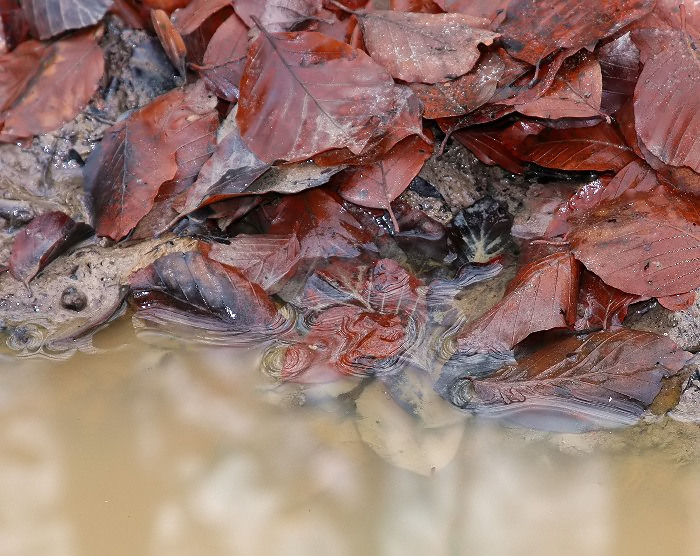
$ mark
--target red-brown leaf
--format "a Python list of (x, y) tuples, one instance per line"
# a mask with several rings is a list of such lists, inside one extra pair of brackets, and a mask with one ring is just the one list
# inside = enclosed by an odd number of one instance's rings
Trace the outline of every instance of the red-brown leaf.
[(257, 19), (268, 32), (280, 32), (292, 30), (304, 22), (315, 17), (323, 17), (322, 0), (235, 0), (235, 10), (239, 17), (251, 28), (255, 25), (253, 18)]
[(212, 37), (203, 56), (203, 65), (194, 67), (205, 81), (210, 89), (221, 98), (233, 102), (238, 99), (240, 82), (247, 55), (248, 43), (248, 30), (238, 16), (234, 14), (229, 17), (217, 30)]
[(35, 73), (46, 48), (43, 44), (33, 40), (22, 42), (13, 52), (0, 56), (0, 124), (4, 117), (3, 112), (12, 105), (26, 87), (28, 81)]
[(578, 288), (579, 266), (570, 253), (556, 253), (534, 261), (524, 267), (509, 285), (505, 297), (494, 307), (484, 315), (468, 325), (458, 334), (457, 341), (460, 352), (478, 353), (488, 351), (499, 351), (512, 348), (532, 333), (549, 329), (569, 327), (574, 323)]
[(85, 238), (91, 232), (91, 228), (82, 222), (77, 223), (63, 212), (55, 211), (42, 214), (34, 218), (26, 227), (19, 231), (14, 240), (9, 261), (9, 270), (14, 278), (28, 284), (38, 272), (63, 251), (75, 243)]
[(490, 45), (498, 35), (490, 31), (474, 26), (479, 23), (473, 18), (459, 14), (437, 14), (407, 13), (388, 11), (377, 11), (362, 14), (359, 18), (365, 44), (369, 53), (373, 59), (386, 68), (393, 77), (408, 82), (434, 83), (447, 81), (465, 74), (471, 70), (480, 56), (479, 44)]
[(655, 172), (643, 162), (635, 159), (627, 165), (611, 179), (601, 178), (582, 186), (557, 213), (550, 224), (546, 233), (548, 237), (558, 236), (568, 231), (570, 227), (568, 221), (573, 218), (585, 216), (588, 212), (597, 207), (606, 201), (610, 201), (619, 197), (629, 190), (648, 191), (660, 185)]
[(537, 135), (526, 139), (516, 152), (523, 159), (545, 167), (569, 170), (619, 171), (635, 158), (634, 152), (627, 146), (617, 130), (605, 122), (595, 126), (559, 129), (548, 129)]
[(432, 0), (390, 0), (389, 6), (391, 10), (396, 11), (405, 12), (428, 13), (441, 13), (442, 9)]
[(57, 41), (45, 50), (35, 71), (20, 94), (16, 96), (12, 105), (8, 106), (1, 137), (5, 140), (29, 137), (51, 131), (71, 120), (84, 108), (95, 92), (104, 72), (104, 60), (102, 52), (92, 32), (84, 31)]
[(31, 25), (33, 34), (41, 39), (46, 39), (68, 30), (78, 29), (90, 26), (100, 21), (112, 4), (112, 0), (22, 0), (22, 6), (27, 20)]
[(636, 31), (633, 37), (640, 49), (644, 67), (639, 77), (634, 95), (634, 109), (637, 134), (648, 150), (667, 165), (686, 166), (700, 173), (700, 58), (699, 47), (690, 36), (680, 31)]
[(230, 240), (229, 245), (216, 243), (206, 247), (205, 251), (208, 258), (237, 269), (250, 281), (259, 285), (267, 292), (272, 294), (278, 291), (285, 276), (293, 270), (301, 259), (301, 248), (296, 235), (271, 235), (267, 234), (253, 235), (240, 234)]
[(691, 356), (667, 338), (646, 332), (620, 329), (615, 331), (594, 333), (583, 340), (573, 337), (556, 340), (518, 361), (516, 365), (507, 365), (492, 375), (482, 378), (466, 377), (455, 385), (455, 402), (462, 407), (525, 424), (547, 424), (557, 430), (557, 425), (563, 426), (563, 430), (582, 430), (633, 423), (652, 402), (661, 389), (661, 380), (680, 371)]
[(364, 53), (345, 44), (315, 32), (275, 33), (261, 32), (251, 45), (242, 81), (237, 117), (242, 137), (248, 146), (261, 160), (271, 163), (277, 160), (300, 161), (325, 151), (345, 147), (355, 154), (359, 154), (374, 135), (383, 129), (382, 121), (405, 104), (406, 97), (410, 94), (406, 88), (395, 85), (389, 74)]
[(566, 236), (577, 259), (611, 286), (626, 292), (649, 297), (660, 297), (677, 294), (683, 294), (700, 287), (700, 213), (697, 197), (682, 194), (662, 185), (649, 191), (641, 192), (632, 191), (585, 214), (574, 222), (571, 230)]
[(85, 187), (92, 201), (97, 235), (119, 240), (126, 236), (149, 211), (162, 184), (175, 178), (178, 168), (177, 154), (181, 149), (185, 149), (193, 142), (201, 139), (201, 126), (195, 125), (201, 119), (211, 120), (217, 98), (207, 94), (201, 82), (188, 88), (172, 90), (107, 130), (101, 144), (91, 155), (86, 166)]
[(600, 64), (592, 54), (585, 52), (579, 56), (567, 59), (563, 64), (561, 69), (556, 75), (550, 87), (538, 98), (525, 103), (516, 105), (516, 110), (522, 114), (533, 117), (552, 119), (567, 118), (581, 118), (601, 116), (602, 77)]
[(206, 19), (221, 9), (232, 4), (232, 0), (192, 0), (188, 5), (173, 12), (171, 19), (174, 26), (182, 35), (188, 35), (192, 33), (205, 22)]
[(373, 164), (353, 167), (341, 173), (333, 182), (339, 186), (338, 192), (343, 198), (361, 206), (389, 210), (392, 215), (390, 203), (404, 191), (419, 172), (424, 164), (431, 155), (433, 150), (432, 145), (428, 144), (421, 138), (416, 135), (403, 140), (399, 143), (383, 158)]
[(494, 23), (501, 20), (505, 15), (505, 9), (511, 0), (434, 0), (445, 12), (457, 13), (485, 19)]
[(602, 99), (601, 104), (605, 113), (612, 114), (621, 108), (627, 99), (633, 95), (636, 83), (639, 76), (640, 68), (639, 51), (631, 39), (628, 32), (613, 41), (602, 46), (598, 51), (598, 59), (601, 65), (602, 77)]
[(274, 235), (282, 235), (295, 234), (299, 241), (303, 258), (327, 258), (331, 256), (355, 257), (364, 249), (377, 250), (372, 241), (372, 234), (361, 226), (357, 220), (343, 208), (336, 195), (321, 189), (311, 189), (301, 193), (285, 197), (277, 206), (267, 233)]
[(508, 7), (505, 20), (499, 29), (503, 36), (502, 41), (511, 55), (534, 65), (547, 56), (560, 48), (569, 49), (575, 51), (588, 46), (605, 37), (611, 35), (633, 21), (650, 12), (654, 4), (654, 0), (512, 0)]
[(494, 94), (505, 67), (500, 57), (494, 53), (487, 53), (470, 72), (456, 79), (432, 85), (417, 83), (411, 84), (411, 88), (421, 100), (424, 106), (423, 117), (431, 119), (459, 116), (469, 113), (489, 101)]
[(275, 305), (260, 286), (252, 283), (236, 269), (210, 260), (196, 252), (168, 254), (150, 265), (132, 274), (129, 279), (133, 297), (142, 312), (157, 319), (185, 322), (190, 319), (194, 327), (208, 326), (217, 331), (217, 325), (232, 333), (271, 334), (277, 332), (284, 323)]
[(173, 66), (177, 69), (181, 76), (185, 76), (186, 70), (185, 66), (187, 51), (185, 44), (180, 33), (172, 23), (165, 11), (161, 10), (151, 10), (151, 21), (154, 29), (165, 52)]
[(585, 269), (581, 278), (581, 285), (578, 297), (577, 319), (574, 328), (578, 330), (591, 330), (599, 328), (606, 329), (622, 325), (627, 313), (630, 304), (643, 300), (641, 296), (629, 294), (605, 284), (599, 277)]

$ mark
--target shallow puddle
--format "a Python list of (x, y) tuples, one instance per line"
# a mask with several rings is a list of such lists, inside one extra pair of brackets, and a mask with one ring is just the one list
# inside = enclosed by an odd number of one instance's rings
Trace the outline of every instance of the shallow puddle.
[(378, 383), (278, 387), (256, 369), (258, 355), (222, 349), (153, 346), (134, 339), (128, 319), (95, 339), (103, 353), (61, 360), (0, 358), (0, 555), (205, 555), (506, 554), (696, 554), (700, 539), (697, 517), (700, 507), (700, 427), (666, 420), (621, 430), (580, 435), (560, 435), (505, 428), (467, 418), (446, 405), (423, 408), (424, 422), (409, 417)]

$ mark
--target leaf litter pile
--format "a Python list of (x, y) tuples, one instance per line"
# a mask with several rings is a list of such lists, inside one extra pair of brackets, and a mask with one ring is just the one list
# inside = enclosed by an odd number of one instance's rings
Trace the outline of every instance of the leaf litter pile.
[[(0, 142), (28, 149), (47, 134), (62, 138), (74, 119), (89, 116), (98, 128), (85, 157), (72, 151), (81, 173), (81, 210), (51, 210), (51, 206), (21, 207), (4, 191), (0, 210), (11, 245), (3, 262), (1, 309), (8, 345), (24, 352), (73, 350), (128, 303), (138, 330), (155, 330), (208, 343), (263, 346), (263, 370), (281, 380), (316, 384), (348, 376), (381, 379), (393, 392), (424, 383), (459, 408), (521, 424), (575, 430), (634, 423), (664, 389), (683, 385), (691, 355), (666, 337), (625, 327), (629, 306), (654, 300), (672, 312), (692, 306), (700, 283), (700, 9), (698, 1), (660, 0), (395, 0), (385, 3), (356, 0), (1, 0), (0, 5)], [(483, 163), (528, 176), (553, 175), (580, 186), (534, 232), (515, 234), (508, 208), (488, 196), (454, 207), (446, 222), (433, 219), (403, 194), (408, 189), (440, 195), (418, 176), (427, 161), (459, 142)], [(135, 102), (109, 117), (109, 98), (120, 82), (109, 74), (108, 36), (116, 21), (123, 32), (149, 33), (175, 81), (144, 102)], [(70, 256), (78, 264), (51, 288), (57, 314), (71, 314), (71, 325), (50, 339), (13, 316), (11, 309), (34, 298), (33, 284)], [(504, 268), (517, 268), (501, 300), (477, 316), (468, 308), (469, 291), (503, 277)], [(86, 271), (116, 261), (130, 269), (108, 284), (110, 302), (86, 287)]]

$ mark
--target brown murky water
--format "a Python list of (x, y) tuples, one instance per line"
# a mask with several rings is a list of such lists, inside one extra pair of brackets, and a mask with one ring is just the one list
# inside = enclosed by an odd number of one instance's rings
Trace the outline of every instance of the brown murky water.
[(78, 355), (66, 360), (0, 358), (0, 555), (298, 555), (607, 554), (697, 554), (700, 548), (700, 428), (667, 420), (620, 431), (572, 435), (557, 435), (497, 427), (467, 419), (447, 406), (426, 408), (427, 423), (418, 423), (386, 396), (380, 384), (369, 384), (350, 410), (351, 401), (340, 402), (333, 396), (353, 385), (278, 388), (255, 369), (256, 356), (223, 349), (198, 350), (147, 345), (132, 337), (128, 321), (96, 339), (103, 354)]

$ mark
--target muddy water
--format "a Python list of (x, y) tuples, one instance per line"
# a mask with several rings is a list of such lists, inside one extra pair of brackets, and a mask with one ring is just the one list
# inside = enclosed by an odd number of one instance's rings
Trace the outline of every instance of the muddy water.
[(665, 420), (620, 431), (571, 436), (502, 428), (468, 419), (446, 407), (427, 408), (428, 426), (410, 417), (376, 384), (368, 384), (361, 394), (350, 383), (323, 387), (277, 387), (257, 371), (255, 353), (156, 346), (135, 339), (127, 321), (96, 338), (102, 353), (63, 360), (0, 358), (0, 555), (209, 555), (504, 554), (697, 554), (700, 543), (700, 476), (698, 427)]

